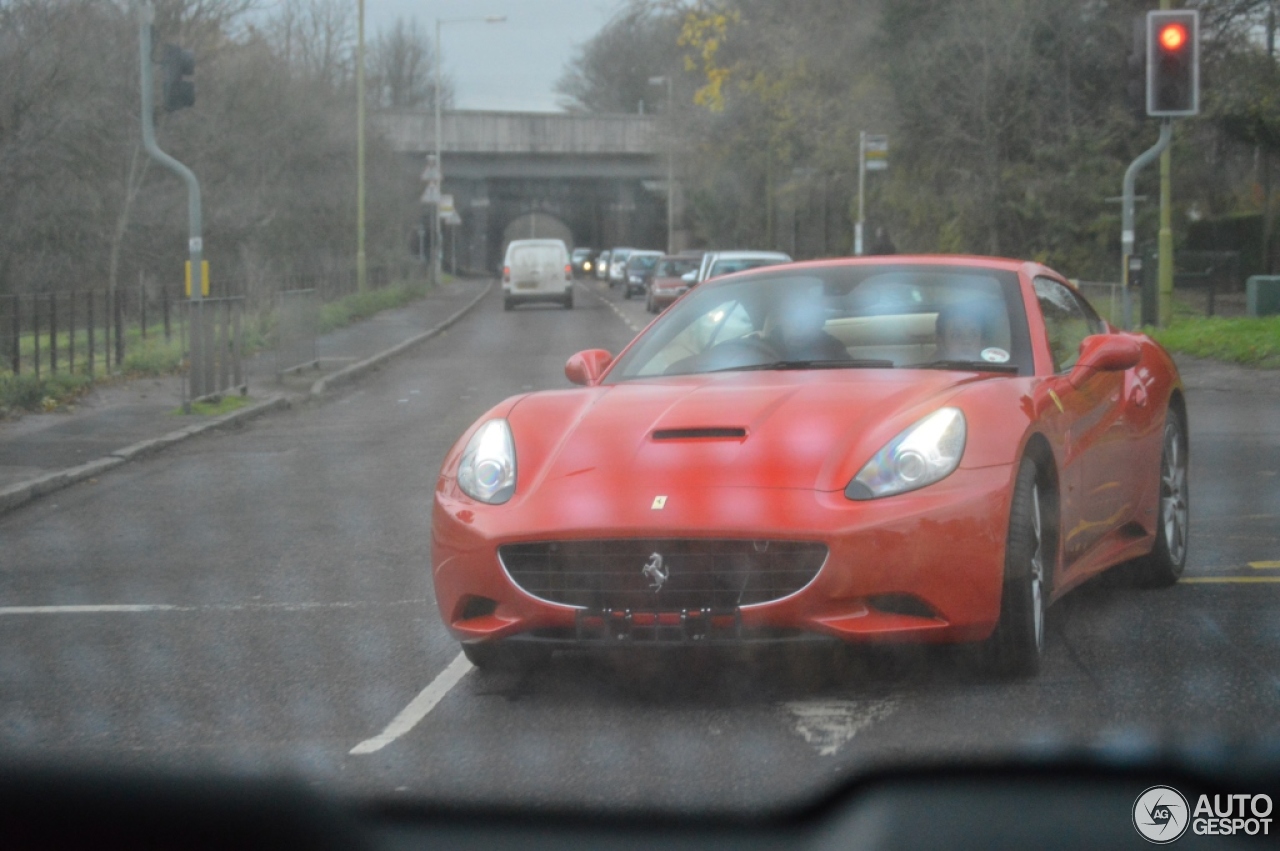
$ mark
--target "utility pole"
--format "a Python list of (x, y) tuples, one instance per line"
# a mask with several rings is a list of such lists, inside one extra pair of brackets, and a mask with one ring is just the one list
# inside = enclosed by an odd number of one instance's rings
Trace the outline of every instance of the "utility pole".
[(667, 97), (664, 109), (669, 125), (667, 135), (667, 240), (667, 254), (675, 254), (674, 241), (674, 121), (672, 117), (673, 99), (673, 79), (670, 75), (662, 76), (650, 77), (648, 81), (650, 85), (660, 85), (665, 83), (667, 91)]
[[(440, 192), (443, 191), (442, 128), (442, 74), (441, 35), (442, 19), (437, 18), (435, 22), (435, 87), (433, 95), (434, 109), (434, 145), (436, 169), (438, 174)], [(441, 235), (440, 212), (440, 196), (438, 192), (432, 205), (431, 280), (432, 286), (439, 286), (442, 276), (440, 252)]]
[(864, 255), (864, 235), (865, 205), (864, 201), (866, 168), (866, 131), (860, 131), (859, 140), (858, 206), (857, 219), (855, 224), (854, 255), (859, 256)]

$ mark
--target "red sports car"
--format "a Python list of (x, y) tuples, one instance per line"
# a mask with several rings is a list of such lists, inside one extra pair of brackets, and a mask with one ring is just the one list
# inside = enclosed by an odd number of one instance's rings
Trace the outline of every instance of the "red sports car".
[(1171, 357), (1147, 336), (1112, 329), (1061, 275), (1037, 263), (979, 257), (897, 256), (787, 264), (737, 274), (700, 285), (657, 319), (618, 355), (592, 349), (570, 357), (564, 373), (578, 388), (530, 393), (502, 401), (465, 432), (443, 462), (433, 509), (433, 572), (440, 613), (471, 661), (481, 666), (523, 663), (560, 647), (734, 644), (832, 639), (847, 642), (981, 642), (993, 669), (1033, 674), (1044, 652), (1044, 614), (1049, 603), (1094, 574), (1126, 561), (1139, 581), (1156, 587), (1177, 581), (1186, 559), (1188, 527), (1187, 428), (1183, 388)]

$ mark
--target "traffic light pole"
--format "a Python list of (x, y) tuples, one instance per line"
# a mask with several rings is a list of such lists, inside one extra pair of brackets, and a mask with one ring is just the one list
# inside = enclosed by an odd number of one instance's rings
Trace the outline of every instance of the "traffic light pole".
[[(203, 298), (203, 287), (201, 195), (198, 179), (188, 167), (160, 149), (155, 139), (152, 50), (152, 24), (154, 20), (154, 8), (149, 0), (143, 0), (139, 5), (139, 14), (141, 93), (141, 123), (144, 148), (151, 157), (175, 173), (185, 182), (188, 192), (189, 229), (190, 299), (198, 304)], [(198, 368), (193, 359), (189, 372), (193, 389), (198, 386)], [(194, 352), (199, 347), (196, 338), (198, 323), (192, 323), (192, 347)], [(198, 394), (190, 393), (183, 407), (189, 411), (190, 398)]]
[[(1173, 243), (1171, 221), (1171, 152), (1166, 145), (1160, 156), (1160, 206), (1159, 215), (1157, 281), (1157, 326), (1162, 327), (1168, 326), (1172, 313), (1173, 269)], [(1171, 0), (1160, 0), (1159, 10), (1166, 11), (1171, 8)]]
[(1172, 139), (1172, 122), (1166, 118), (1162, 123), (1160, 137), (1156, 144), (1135, 159), (1126, 170), (1123, 183), (1122, 204), (1122, 274), (1124, 297), (1124, 326), (1126, 330), (1132, 328), (1131, 286), (1130, 273), (1135, 241), (1134, 220), (1134, 198), (1136, 177), (1139, 171), (1146, 166), (1167, 149)]

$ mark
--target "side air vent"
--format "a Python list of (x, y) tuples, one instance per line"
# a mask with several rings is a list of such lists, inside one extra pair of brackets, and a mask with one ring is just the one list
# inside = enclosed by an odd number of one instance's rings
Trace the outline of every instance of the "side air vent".
[(655, 430), (652, 436), (655, 441), (670, 440), (711, 439), (742, 439), (746, 437), (746, 429), (739, 427), (706, 427), (702, 428), (684, 428), (662, 429)]

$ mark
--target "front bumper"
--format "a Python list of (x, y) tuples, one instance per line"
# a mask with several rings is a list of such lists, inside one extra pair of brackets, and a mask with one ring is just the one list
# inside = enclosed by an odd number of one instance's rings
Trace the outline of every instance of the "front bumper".
[[(665, 510), (652, 510), (653, 494), (593, 494), (579, 482), (543, 483), (534, 499), (519, 493), (502, 507), (471, 501), (446, 480), (436, 494), (433, 511), (432, 561), (437, 603), (446, 625), (460, 642), (516, 638), (574, 645), (651, 637), (658, 641), (770, 642), (825, 637), (848, 641), (958, 642), (984, 639), (994, 628), (999, 612), (1013, 467), (1001, 466), (957, 471), (943, 481), (912, 493), (866, 502), (850, 502), (843, 494), (789, 489), (706, 488), (668, 495)], [(538, 599), (517, 585), (499, 559), (498, 548), (506, 544), (545, 541), (587, 541), (609, 538), (818, 541), (829, 551), (816, 576), (801, 589), (780, 599), (713, 611), (665, 610), (660, 602), (628, 612), (590, 609)]]

